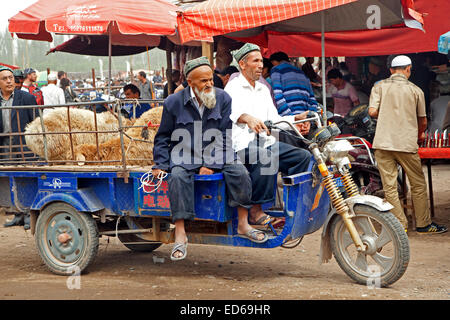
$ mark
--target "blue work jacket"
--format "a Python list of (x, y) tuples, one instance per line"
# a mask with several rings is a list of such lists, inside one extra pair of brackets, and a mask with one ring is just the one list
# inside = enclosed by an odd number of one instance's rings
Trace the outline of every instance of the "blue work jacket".
[(232, 163), (238, 158), (232, 147), (231, 138), (232, 122), (230, 118), (231, 110), (231, 98), (223, 89), (216, 88), (216, 105), (212, 110), (205, 107), (202, 118), (192, 99), (189, 86), (182, 90), (169, 96), (164, 102), (162, 117), (160, 126), (154, 140), (153, 158), (155, 163), (154, 168), (170, 171), (175, 166), (180, 166), (188, 170), (198, 169), (203, 166), (212, 169), (221, 170), (226, 163)]

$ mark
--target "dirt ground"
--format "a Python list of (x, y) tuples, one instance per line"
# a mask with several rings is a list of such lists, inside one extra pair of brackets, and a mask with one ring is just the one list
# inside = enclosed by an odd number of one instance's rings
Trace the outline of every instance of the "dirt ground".
[[(152, 253), (136, 253), (128, 250), (113, 237), (108, 243), (106, 236), (101, 239), (98, 256), (87, 272), (81, 276), (78, 289), (68, 289), (68, 277), (54, 275), (48, 271), (38, 255), (33, 236), (21, 227), (4, 228), (3, 223), (7, 217), (0, 215), (0, 300), (14, 300), (47, 299), (56, 300), (137, 299), (168, 300), (176, 299), (197, 300), (209, 299), (216, 300), (314, 300), (336, 299), (377, 300), (450, 300), (450, 232), (439, 235), (420, 235), (413, 231), (409, 232), (411, 255), (410, 263), (403, 277), (389, 288), (374, 289), (354, 283), (339, 267), (334, 258), (329, 264), (319, 265), (320, 231), (305, 237), (302, 243), (294, 249), (261, 249), (222, 247), (191, 244), (188, 248), (188, 257), (182, 262), (173, 262), (168, 259), (172, 245), (164, 245)], [(435, 222), (450, 226), (450, 164), (433, 165), (433, 184), (435, 192)], [(155, 263), (153, 257), (164, 258), (164, 263)]]

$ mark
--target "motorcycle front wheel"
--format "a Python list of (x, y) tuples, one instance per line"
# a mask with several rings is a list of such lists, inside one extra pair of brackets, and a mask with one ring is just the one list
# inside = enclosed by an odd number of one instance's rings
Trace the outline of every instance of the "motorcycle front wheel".
[(385, 287), (391, 285), (402, 277), (406, 270), (410, 259), (410, 253), (408, 237), (403, 227), (396, 217), (390, 212), (382, 212), (370, 206), (358, 204), (354, 206), (355, 217), (352, 220), (366, 248), (365, 252), (358, 252), (350, 235), (346, 228), (345, 224), (340, 216), (335, 217), (330, 227), (330, 235), (332, 252), (342, 270), (351, 278), (357, 282), (372, 287)]

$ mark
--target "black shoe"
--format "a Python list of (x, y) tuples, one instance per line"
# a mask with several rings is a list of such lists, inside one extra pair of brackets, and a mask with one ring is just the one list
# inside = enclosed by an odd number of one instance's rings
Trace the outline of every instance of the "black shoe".
[(19, 226), (24, 225), (24, 214), (22, 213), (16, 213), (13, 219), (13, 220), (10, 221), (4, 224), (4, 228), (5, 227)]
[(24, 228), (25, 230), (29, 230), (30, 228), (30, 214), (28, 213), (24, 215)]
[(421, 234), (438, 234), (443, 233), (448, 231), (447, 227), (443, 226), (440, 226), (432, 222), (431, 224), (425, 227), (420, 228), (416, 228), (416, 231)]

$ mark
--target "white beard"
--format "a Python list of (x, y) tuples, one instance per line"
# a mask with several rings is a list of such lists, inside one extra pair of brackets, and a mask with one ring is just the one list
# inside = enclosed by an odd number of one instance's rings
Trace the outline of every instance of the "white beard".
[(194, 92), (203, 103), (204, 106), (209, 109), (213, 109), (215, 107), (216, 103), (216, 98), (215, 89), (213, 86), (209, 92), (205, 92), (205, 88), (201, 91), (196, 88), (194, 88)]

